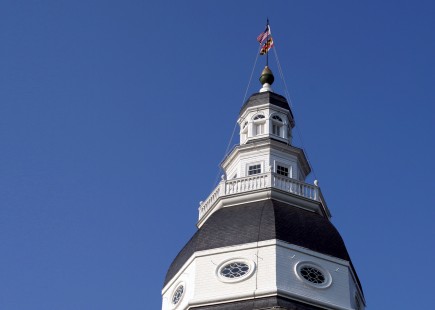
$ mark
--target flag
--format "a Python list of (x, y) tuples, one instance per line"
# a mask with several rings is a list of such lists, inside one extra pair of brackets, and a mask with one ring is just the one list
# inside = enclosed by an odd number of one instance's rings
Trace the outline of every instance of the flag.
[(269, 25), (267, 25), (265, 30), (259, 35), (258, 34), (257, 41), (261, 44), (262, 44), (270, 34), (271, 34)]
[(272, 48), (274, 43), (273, 44), (273, 40), (271, 36), (267, 41), (262, 47), (260, 51), (260, 55), (264, 55), (265, 54)]

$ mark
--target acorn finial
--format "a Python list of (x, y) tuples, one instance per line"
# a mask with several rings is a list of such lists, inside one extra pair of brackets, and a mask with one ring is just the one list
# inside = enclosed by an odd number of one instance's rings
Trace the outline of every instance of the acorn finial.
[(271, 86), (272, 85), (274, 81), (274, 77), (272, 72), (268, 66), (265, 66), (259, 79), (259, 80), (263, 86), (260, 90), (260, 92), (271, 91), (272, 91)]

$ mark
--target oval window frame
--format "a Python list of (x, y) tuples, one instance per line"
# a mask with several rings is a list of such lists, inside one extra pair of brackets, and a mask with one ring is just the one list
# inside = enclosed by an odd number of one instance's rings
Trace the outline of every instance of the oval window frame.
[[(222, 282), (227, 283), (235, 283), (244, 281), (248, 279), (255, 273), (256, 265), (253, 261), (245, 258), (234, 258), (223, 261), (219, 264), (216, 269), (216, 275), (218, 279)], [(240, 277), (236, 278), (228, 278), (224, 276), (221, 274), (221, 270), (227, 265), (236, 262), (243, 263), (249, 266), (249, 271), (244, 275)]]
[[(313, 287), (318, 288), (324, 289), (329, 287), (332, 283), (332, 277), (330, 273), (324, 268), (318, 264), (310, 261), (303, 261), (297, 263), (294, 268), (294, 271), (298, 279), (307, 284)], [(320, 271), (323, 275), (325, 279), (324, 283), (317, 284), (310, 281), (305, 278), (301, 273), (301, 269), (305, 267), (309, 267), (314, 268)]]
[[(171, 295), (170, 301), (171, 309), (174, 309), (178, 307), (181, 303), (186, 293), (186, 286), (185, 282), (178, 282), (171, 294), (170, 297)], [(177, 291), (181, 286), (183, 287), (183, 291), (181, 296), (177, 302), (177, 303), (174, 304), (173, 301), (174, 296)]]

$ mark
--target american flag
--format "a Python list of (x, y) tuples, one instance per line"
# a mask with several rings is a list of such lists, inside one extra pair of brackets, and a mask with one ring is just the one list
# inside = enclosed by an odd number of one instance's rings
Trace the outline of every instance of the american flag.
[(257, 41), (260, 43), (258, 44), (262, 44), (271, 33), (270, 34), (270, 29), (269, 25), (267, 25), (265, 30), (259, 35), (258, 34)]

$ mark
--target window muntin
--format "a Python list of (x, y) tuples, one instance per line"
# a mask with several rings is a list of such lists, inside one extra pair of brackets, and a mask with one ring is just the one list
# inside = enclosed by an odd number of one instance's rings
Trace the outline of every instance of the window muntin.
[(250, 165), (248, 168), (248, 175), (253, 175), (262, 173), (261, 172), (261, 165), (259, 164), (255, 164), (257, 165)]
[(233, 283), (243, 281), (248, 279), (254, 274), (256, 265), (253, 261), (242, 258), (234, 258), (229, 260), (224, 261), (220, 264), (218, 266), (216, 270), (216, 275), (220, 281), (227, 283)]
[(283, 122), (281, 118), (282, 117), (277, 116), (279, 115), (276, 115), (272, 116), (272, 119), (276, 120), (280, 122)]
[(300, 269), (300, 273), (304, 279), (314, 284), (321, 284), (325, 283), (326, 280), (324, 274), (318, 269), (312, 266), (305, 266)]
[(261, 114), (256, 114), (253, 119), (254, 121), (253, 132), (253, 136), (265, 134), (265, 124), (266, 123), (265, 116)]
[(260, 124), (255, 124), (255, 135), (260, 135), (264, 133), (264, 123), (258, 123)]
[(277, 164), (276, 172), (277, 174), (282, 175), (288, 177), (289, 175), (289, 168), (284, 166), (278, 165)]
[(272, 132), (274, 135), (281, 136), (281, 126), (274, 123), (272, 125)]
[(226, 278), (232, 279), (236, 278), (240, 278), (245, 276), (249, 273), (250, 267), (247, 263), (240, 261), (236, 261), (225, 265), (220, 269), (220, 275)]
[(271, 123), (272, 129), (272, 134), (281, 137), (283, 137), (284, 132), (283, 129), (283, 121), (281, 117), (277, 115), (274, 115), (271, 117), (272, 121), (272, 125)]
[(330, 273), (325, 269), (321, 267), (317, 264), (312, 262), (300, 262), (295, 265), (295, 271), (299, 279), (307, 284), (311, 285), (317, 288), (326, 288), (330, 286), (332, 282), (332, 278)]

